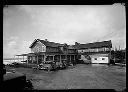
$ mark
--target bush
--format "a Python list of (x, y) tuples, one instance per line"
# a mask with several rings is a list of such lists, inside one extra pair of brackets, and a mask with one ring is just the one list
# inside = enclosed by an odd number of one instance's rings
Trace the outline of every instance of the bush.
[(115, 64), (114, 60), (110, 59), (110, 64), (114, 64), (113, 65)]

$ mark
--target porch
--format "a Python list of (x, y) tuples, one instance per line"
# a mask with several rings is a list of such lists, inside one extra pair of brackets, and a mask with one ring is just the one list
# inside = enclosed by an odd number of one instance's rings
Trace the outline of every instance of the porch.
[(44, 61), (50, 61), (61, 62), (61, 63), (65, 61), (68, 63), (71, 63), (69, 62), (74, 63), (75, 63), (77, 58), (77, 55), (75, 54), (60, 54), (46, 53), (29, 53), (27, 54), (15, 55), (19, 57), (17, 58), (21, 57), (20, 58), (22, 57), (23, 59), (21, 60), (24, 60), (24, 57), (27, 56), (27, 58), (26, 63), (35, 64), (39, 64), (43, 62)]

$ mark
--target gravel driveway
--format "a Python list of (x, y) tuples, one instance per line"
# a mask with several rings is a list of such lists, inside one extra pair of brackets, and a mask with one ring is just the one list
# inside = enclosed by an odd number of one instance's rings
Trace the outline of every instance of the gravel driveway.
[(92, 65), (78, 64), (76, 65), (63, 70), (54, 71), (46, 72), (48, 71), (38, 70), (33, 70), (29, 68), (16, 68), (16, 71), (21, 72), (26, 74), (28, 80), (29, 78), (33, 84), (35, 90), (36, 89), (40, 90), (47, 89), (114, 89), (118, 91), (122, 90), (126, 88), (126, 67), (115, 66), (101, 65)]

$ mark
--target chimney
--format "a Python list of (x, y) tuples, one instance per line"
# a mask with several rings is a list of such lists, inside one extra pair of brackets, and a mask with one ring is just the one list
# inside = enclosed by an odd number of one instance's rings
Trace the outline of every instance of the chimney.
[(49, 42), (47, 41), (49, 40), (45, 39), (46, 42)]
[(81, 43), (75, 42), (75, 45), (79, 45)]
[(41, 39), (37, 39), (35, 40), (39, 40)]
[(66, 45), (68, 44), (64, 43), (65, 46), (68, 46)]

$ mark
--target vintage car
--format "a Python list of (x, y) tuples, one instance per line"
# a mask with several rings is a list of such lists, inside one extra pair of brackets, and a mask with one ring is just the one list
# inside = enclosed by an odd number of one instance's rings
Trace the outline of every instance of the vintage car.
[(46, 61), (42, 62), (42, 63), (38, 65), (38, 69), (41, 69), (50, 71), (51, 70), (55, 70), (56, 68), (56, 62), (52, 61)]
[(11, 72), (12, 71), (7, 72), (4, 64), (3, 66), (3, 85), (2, 86), (3, 90), (32, 90), (33, 88), (32, 84), (30, 80), (26, 80), (26, 75), (18, 72), (13, 72), (15, 71)]
[(14, 67), (19, 67), (20, 63), (16, 62), (11, 63), (9, 66)]
[(62, 60), (59, 64), (59, 68), (62, 69), (66, 68), (67, 66), (68, 68), (68, 63), (67, 65), (66, 60)]

